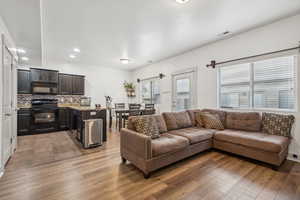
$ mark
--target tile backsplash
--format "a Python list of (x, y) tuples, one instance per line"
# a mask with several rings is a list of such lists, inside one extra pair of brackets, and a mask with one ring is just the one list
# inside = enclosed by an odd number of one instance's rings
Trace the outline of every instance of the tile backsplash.
[(26, 95), (18, 94), (17, 97), (18, 105), (21, 106), (26, 106), (31, 105), (31, 100), (34, 99), (42, 98), (45, 99), (57, 99), (58, 101), (58, 103), (65, 104), (71, 104), (69, 103), (75, 104), (80, 103), (80, 98), (83, 96), (77, 95), (55, 95), (57, 96), (49, 95)]

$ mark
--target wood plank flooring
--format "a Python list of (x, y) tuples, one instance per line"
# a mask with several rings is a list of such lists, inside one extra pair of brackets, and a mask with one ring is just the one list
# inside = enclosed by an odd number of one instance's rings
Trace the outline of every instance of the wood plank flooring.
[[(156, 172), (148, 179), (144, 179), (142, 173), (129, 163), (121, 164), (119, 149), (119, 133), (110, 131), (108, 135), (108, 142), (98, 150), (90, 151), (82, 151), (66, 132), (50, 136), (56, 139), (51, 142), (66, 142), (68, 147), (77, 147), (71, 150), (64, 146), (62, 151), (55, 151), (55, 159), (51, 156), (40, 159), (49, 151), (53, 153), (53, 147), (49, 147), (46, 140), (41, 144), (32, 145), (42, 136), (33, 136), (19, 143), (20, 147), (8, 165), (5, 174), (0, 180), (0, 200), (7, 200), (98, 200), (139, 199), (156, 200), (160, 199), (217, 200), (300, 200), (300, 164), (288, 161), (277, 171), (272, 170), (269, 166), (217, 151), (204, 152), (164, 168)], [(64, 151), (76, 153), (64, 157)], [(45, 152), (39, 156), (36, 148), (40, 148), (40, 152)], [(72, 140), (75, 145), (71, 145)], [(55, 145), (55, 149), (60, 148)]]

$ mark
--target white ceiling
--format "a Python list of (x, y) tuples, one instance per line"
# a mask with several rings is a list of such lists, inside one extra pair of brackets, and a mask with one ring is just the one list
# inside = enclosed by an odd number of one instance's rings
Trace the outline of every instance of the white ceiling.
[(0, 14), (8, 28), (8, 29), (14, 40), (17, 46), (26, 50), (26, 54), (21, 56), (25, 56), (30, 58), (30, 64), (38, 66), (41, 65), (41, 32), (40, 9), (40, 5), (39, 0), (0, 0)]
[[(219, 34), (227, 30), (235, 34), (300, 12), (300, 0), (294, 0), (191, 0), (186, 4), (179, 4), (172, 0), (45, 0), (41, 0), (42, 26), (31, 22), (39, 20), (34, 18), (39, 11), (35, 11), (29, 15), (23, 15), (17, 20), (8, 21), (18, 27), (12, 30), (18, 32), (16, 43), (25, 46), (28, 42), (28, 48), (36, 47), (41, 41), (43, 53), (43, 61), (44, 65), (62, 64), (68, 62), (81, 64), (120, 68), (128, 70), (147, 65), (150, 60), (154, 62), (189, 50), (210, 42), (220, 39)], [(25, 38), (20, 35), (27, 32), (38, 33), (41, 26), (43, 36), (34, 38)], [(69, 55), (74, 47), (80, 48), (81, 52), (76, 59), (70, 59)], [(120, 58), (128, 58), (132, 61), (127, 65), (120, 64)], [(28, 4), (24, 3), (20, 5), (27, 8)], [(39, 5), (37, 0), (25, 0), (30, 2), (34, 1)], [(15, 0), (4, 0), (11, 1), (26, 2)]]

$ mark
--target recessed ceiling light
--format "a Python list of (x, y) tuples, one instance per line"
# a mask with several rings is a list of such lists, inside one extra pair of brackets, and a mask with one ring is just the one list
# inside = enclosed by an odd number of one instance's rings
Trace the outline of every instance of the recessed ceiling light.
[(74, 48), (73, 51), (77, 53), (80, 53), (80, 49), (78, 48)]
[(30, 60), (29, 59), (28, 57), (21, 57), (21, 60), (26, 61)]
[(120, 59), (121, 63), (124, 64), (128, 64), (129, 63), (129, 59)]
[(73, 59), (77, 57), (76, 56), (72, 54), (70, 54), (69, 57)]
[(188, 0), (176, 0), (177, 3), (184, 4), (190, 1)]

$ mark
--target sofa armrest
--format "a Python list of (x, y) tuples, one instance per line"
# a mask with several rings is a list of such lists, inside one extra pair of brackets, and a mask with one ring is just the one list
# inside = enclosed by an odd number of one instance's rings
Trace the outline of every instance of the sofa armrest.
[(149, 160), (152, 156), (151, 139), (151, 137), (143, 135), (134, 131), (124, 128), (120, 130), (120, 149), (122, 157), (126, 153), (124, 152), (129, 152), (145, 160)]

